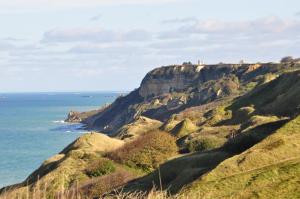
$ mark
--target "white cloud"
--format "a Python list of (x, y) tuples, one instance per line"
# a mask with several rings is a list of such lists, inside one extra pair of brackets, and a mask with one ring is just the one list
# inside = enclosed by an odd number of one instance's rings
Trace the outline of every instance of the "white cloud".
[(187, 57), (200, 57), (211, 62), (217, 62), (212, 60), (227, 61), (232, 61), (242, 59), (257, 61), (275, 61), (281, 57), (287, 55), (299, 56), (298, 50), (300, 49), (300, 20), (293, 18), (282, 18), (271, 16), (270, 17), (260, 18), (253, 20), (227, 21), (216, 19), (202, 20), (192, 24), (188, 22), (178, 28), (158, 33), (158, 40), (148, 46), (155, 51), (157, 55), (180, 56), (184, 55)]
[(158, 37), (161, 39), (185, 39), (189, 37), (206, 37), (207, 40), (211, 40), (212, 42), (228, 40), (249, 40), (253, 39), (260, 40), (270, 40), (288, 38), (298, 38), (300, 31), (300, 20), (294, 19), (284, 19), (277, 17), (272, 16), (270, 17), (260, 18), (255, 20), (241, 21), (224, 21), (215, 19), (205, 20), (199, 21), (193, 24), (189, 24), (183, 25), (179, 28), (172, 30), (161, 32)]
[(90, 7), (100, 5), (113, 5), (134, 4), (153, 4), (160, 3), (158, 4), (171, 2), (178, 1), (179, 0), (11, 0), (9, 1), (1, 1), (0, 3), (0, 7), (21, 7), (25, 8), (30, 7), (46, 7), (44, 8), (51, 7)]
[(93, 28), (84, 28), (62, 29), (57, 29), (51, 30), (45, 33), (42, 42), (57, 42), (61, 43), (72, 42), (100, 42), (104, 43), (117, 42), (126, 42), (141, 41), (145, 41), (151, 39), (151, 34), (144, 30), (137, 29), (128, 31), (116, 31), (95, 27)]
[(211, 33), (209, 34), (216, 33), (221, 34), (228, 33), (256, 33), (280, 33), (294, 31), (300, 31), (300, 21), (293, 19), (284, 19), (273, 16), (258, 19), (250, 21), (225, 21), (212, 19), (212, 20), (199, 21), (196, 25), (189, 25), (181, 27), (180, 31), (187, 33)]
[[(206, 57), (210, 60), (220, 59), (224, 56), (224, 61), (231, 59), (238, 60), (246, 56), (255, 60), (266, 57), (270, 57), (283, 56), (287, 54), (295, 54), (297, 47), (300, 43), (300, 20), (281, 18), (271, 16), (254, 20), (236, 21), (227, 21), (212, 19), (199, 21), (191, 23), (189, 19), (178, 19), (180, 26), (176, 29), (172, 29), (167, 32), (160, 30), (156, 30), (156, 32), (148, 32), (144, 30), (118, 31), (99, 28), (56, 29), (45, 33), (43, 41), (54, 42), (60, 45), (68, 44), (70, 47), (67, 53), (75, 56), (79, 56), (83, 59), (95, 58), (103, 60), (116, 59), (126, 62), (133, 57), (146, 60), (146, 57), (157, 57), (157, 59), (168, 59), (181, 60), (185, 57), (192, 60), (200, 57), (204, 58)], [(177, 20), (173, 19), (175, 24)]]
[(195, 17), (188, 17), (184, 18), (176, 18), (164, 20), (161, 22), (164, 24), (173, 24), (188, 23), (195, 23), (199, 20)]
[(0, 51), (7, 51), (15, 48), (15, 46), (11, 43), (5, 40), (3, 40), (1, 41), (0, 39)]
[[(43, 42), (35, 44), (30, 43), (24, 46), (24, 42), (16, 42), (12, 39), (0, 40), (0, 67), (3, 71), (7, 70), (12, 74), (17, 74), (19, 68), (31, 75), (46, 80), (49, 73), (68, 82), (72, 85), (77, 83), (79, 77), (88, 89), (93, 84), (95, 89), (120, 88), (125, 88), (124, 82), (130, 82), (130, 87), (134, 87), (148, 70), (156, 66), (180, 63), (184, 61), (191, 61), (195, 62), (199, 59), (204, 59), (206, 63), (227, 62), (238, 61), (242, 59), (253, 61), (275, 61), (286, 55), (299, 56), (300, 48), (300, 20), (274, 17), (267, 17), (254, 20), (236, 21), (226, 21), (214, 19), (192, 22), (187, 19), (173, 20), (172, 28), (167, 32), (163, 32), (164, 27), (149, 32), (142, 29), (132, 30), (115, 30), (98, 27), (87, 27), (54, 29), (46, 32), (43, 36)], [(112, 80), (119, 84), (111, 85)]]

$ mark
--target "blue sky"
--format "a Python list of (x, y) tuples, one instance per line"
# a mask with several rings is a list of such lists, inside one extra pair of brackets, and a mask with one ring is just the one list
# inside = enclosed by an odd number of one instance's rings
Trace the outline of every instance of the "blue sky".
[(0, 2), (0, 92), (64, 91), (87, 91), (130, 90), (138, 87), (141, 80), (148, 71), (159, 66), (180, 63), (187, 61), (197, 62), (201, 58), (207, 63), (230, 62), (238, 62), (242, 59), (250, 62), (265, 61), (277, 61), (285, 55), (300, 56), (300, 2), (296, 0), (211, 0), (207, 1), (201, 0), (25, 0), (12, 0), (5, 2)]

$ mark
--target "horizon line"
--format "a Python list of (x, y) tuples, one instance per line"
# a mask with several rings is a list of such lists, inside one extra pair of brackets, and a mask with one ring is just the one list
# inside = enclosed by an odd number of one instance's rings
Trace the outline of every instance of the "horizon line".
[(79, 91), (73, 90), (75, 91), (69, 90), (67, 91), (3, 91), (5, 92), (1, 91), (0, 90), (0, 94), (22, 94), (39, 93), (118, 93), (131, 92), (128, 90), (99, 90), (83, 91)]

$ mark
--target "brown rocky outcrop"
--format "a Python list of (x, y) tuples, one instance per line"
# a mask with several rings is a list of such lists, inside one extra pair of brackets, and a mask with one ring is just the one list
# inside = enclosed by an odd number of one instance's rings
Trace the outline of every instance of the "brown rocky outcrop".
[(90, 128), (98, 130), (109, 134), (117, 132), (122, 126), (131, 123), (141, 116), (165, 122), (172, 114), (177, 113), (189, 107), (195, 106), (211, 102), (215, 100), (234, 95), (239, 95), (242, 91), (241, 87), (253, 81), (259, 82), (254, 78), (282, 70), (285, 66), (280, 64), (268, 63), (264, 64), (227, 64), (207, 65), (203, 66), (197, 65), (176, 65), (161, 67), (153, 70), (148, 73), (142, 81), (140, 87), (125, 96), (121, 96), (115, 100), (112, 104), (102, 109), (95, 112), (81, 113), (71, 112), (68, 117), (67, 121), (80, 122), (84, 123)]

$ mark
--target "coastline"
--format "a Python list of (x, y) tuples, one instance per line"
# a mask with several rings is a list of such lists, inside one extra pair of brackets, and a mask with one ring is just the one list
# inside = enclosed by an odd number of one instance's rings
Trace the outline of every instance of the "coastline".
[(76, 124), (64, 123), (60, 120), (65, 119), (68, 112), (73, 109), (84, 111), (98, 108), (101, 103), (105, 104), (114, 98), (105, 96), (119, 95), (102, 92), (90, 93), (95, 97), (91, 98), (83, 98), (78, 95), (69, 93), (55, 93), (55, 96), (51, 93), (16, 93), (10, 94), (6, 93), (0, 95), (6, 97), (1, 100), (0, 107), (2, 111), (0, 115), (0, 144), (2, 160), (0, 163), (0, 174), (1, 178), (0, 185), (2, 187), (22, 181), (46, 159), (58, 153), (68, 144), (72, 142), (79, 136), (88, 131), (82, 124)]
[[(239, 186), (248, 186), (248, 181), (244, 174), (263, 186), (269, 183), (281, 182), (280, 176), (274, 175), (275, 181), (260, 181), (255, 171), (263, 168), (265, 172), (273, 172), (263, 165), (279, 168), (282, 159), (287, 160), (285, 151), (289, 151), (292, 162), (284, 162), (290, 169), (289, 164), (298, 164), (299, 148), (290, 149), (290, 145), (299, 146), (299, 134), (296, 130), (299, 126), (299, 104), (299, 100), (300, 76), (299, 65), (291, 70), (290, 64), (261, 63), (263, 64), (224, 64), (204, 66), (199, 69), (194, 65), (173, 65), (155, 69), (149, 72), (143, 80), (140, 87), (127, 95), (118, 97), (114, 102), (107, 106), (92, 111), (80, 112), (71, 111), (65, 121), (75, 125), (86, 124), (85, 128), (92, 128), (105, 133), (90, 132), (82, 135), (58, 153), (45, 161), (18, 187), (4, 194), (11, 196), (27, 194), (26, 190), (30, 187), (29, 195), (41, 190), (40, 187), (47, 187), (42, 194), (55, 198), (58, 194), (68, 198), (70, 193), (79, 193), (88, 198), (100, 197), (114, 190), (124, 191), (124, 194), (147, 193), (160, 185), (163, 194), (178, 194), (183, 197), (184, 194), (208, 196), (205, 191), (207, 185), (210, 190), (215, 190), (214, 184), (205, 183), (213, 181), (217, 183), (225, 178), (231, 183), (236, 183), (234, 187), (227, 188), (222, 192), (215, 191), (211, 193), (216, 196), (220, 193), (224, 196), (228, 194), (227, 190), (235, 190), (238, 195), (244, 192)], [(236, 177), (238, 181), (230, 182), (232, 176)], [(289, 183), (290, 187), (295, 187), (295, 183)], [(284, 175), (289, 176), (294, 172), (289, 172)], [(296, 87), (289, 91), (290, 87)]]

